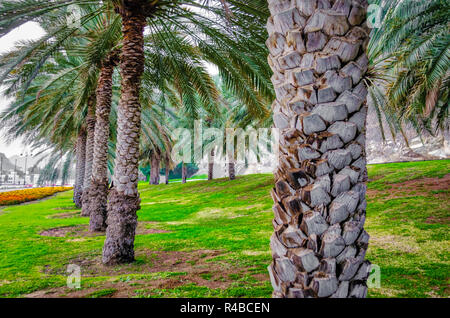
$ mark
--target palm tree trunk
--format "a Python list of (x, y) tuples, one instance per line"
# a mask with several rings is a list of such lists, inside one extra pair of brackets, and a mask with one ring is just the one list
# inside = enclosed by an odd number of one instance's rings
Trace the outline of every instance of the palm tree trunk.
[(235, 180), (235, 167), (234, 156), (234, 152), (229, 151), (228, 153), (227, 151), (228, 159), (228, 169), (229, 179), (231, 180)]
[(86, 132), (83, 127), (79, 132), (77, 140), (76, 151), (76, 181), (74, 189), (74, 202), (77, 208), (81, 208), (82, 204), (82, 199), (81, 201), (83, 191), (85, 163), (86, 155)]
[(93, 156), (94, 146), (95, 124), (95, 108), (96, 104), (95, 93), (89, 97), (88, 104), (88, 113), (86, 119), (87, 142), (86, 143), (86, 160), (84, 180), (82, 200), (82, 209), (81, 216), (89, 216), (89, 195), (88, 195), (91, 183), (92, 177), (92, 172)]
[(160, 161), (159, 157), (157, 153), (153, 152), (151, 156), (151, 167), (150, 180), (150, 184), (155, 185), (159, 185), (160, 181), (160, 173), (159, 175), (160, 169)]
[(187, 181), (187, 167), (186, 163), (183, 162), (182, 165), (182, 184), (185, 184)]
[(273, 105), (275, 127), (280, 130), (279, 163), (275, 174), (275, 186), (272, 191), (274, 218), (274, 233), (271, 238), (273, 261), (269, 268), (274, 297), (300, 298), (305, 297), (365, 297), (367, 293), (366, 282), (370, 263), (365, 258), (369, 237), (364, 228), (366, 209), (366, 194), (365, 122), (367, 110), (366, 103), (367, 90), (362, 79), (367, 69), (368, 60), (365, 53), (369, 31), (365, 26), (367, 0), (299, 0), (295, 2), (268, 0), (271, 14), (268, 25), (269, 38), (267, 42), (270, 51), (269, 62), (274, 72), (272, 79), (277, 97)]
[(92, 171), (92, 180), (88, 195), (89, 199), (88, 212), (90, 216), (90, 231), (105, 231), (106, 227), (108, 184), (107, 166), (108, 156), (108, 145), (110, 129), (110, 119), (113, 77), (114, 69), (118, 61), (118, 56), (114, 51), (104, 63), (103, 63), (98, 81), (96, 94), (97, 98), (95, 134), (94, 139), (94, 149)]
[(118, 109), (118, 131), (115, 163), (114, 186), (109, 195), (106, 238), (103, 250), (103, 263), (109, 265), (134, 262), (134, 241), (137, 222), (137, 212), (140, 208), (140, 200), (137, 187), (138, 181), (139, 139), (141, 127), (141, 113), (140, 96), (141, 78), (144, 68), (144, 28), (147, 20), (143, 14), (144, 10), (139, 6), (140, 1), (125, 1), (119, 10), (122, 17), (122, 27), (123, 37), (120, 67), (122, 79), (121, 86), (121, 97)]
[(214, 164), (214, 155), (215, 157), (214, 149), (212, 149), (210, 153), (208, 167), (208, 180), (213, 180)]
[(165, 167), (165, 183), (166, 185), (169, 184), (169, 176), (170, 172), (169, 168), (170, 164), (169, 162), (169, 158), (166, 158)]
[(236, 176), (235, 175), (235, 163), (233, 162), (229, 162), (228, 165), (229, 179), (231, 180), (235, 180)]

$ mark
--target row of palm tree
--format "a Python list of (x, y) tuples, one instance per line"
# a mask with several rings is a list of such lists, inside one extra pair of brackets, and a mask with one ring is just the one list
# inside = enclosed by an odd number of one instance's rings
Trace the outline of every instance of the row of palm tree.
[[(273, 93), (267, 80), (269, 71), (265, 61), (266, 50), (261, 39), (264, 27), (257, 27), (253, 39), (247, 38), (248, 15), (258, 12), (261, 19), (267, 11), (259, 11), (257, 6), (238, 1), (226, 6), (226, 11), (233, 9), (233, 14), (223, 18), (223, 3), (219, 1), (82, 1), (57, 1), (43, 5), (34, 1), (5, 1), (0, 7), (0, 32), (5, 33), (14, 25), (32, 20), (39, 22), (47, 34), (44, 38), (27, 43), (2, 57), (2, 84), (7, 87), (6, 93), (15, 97), (16, 101), (2, 116), (3, 123), (10, 123), (10, 134), (38, 142), (50, 141), (52, 146), (62, 152), (75, 152), (77, 171), (74, 201), (82, 207), (82, 215), (90, 216), (90, 231), (107, 230), (102, 260), (107, 265), (134, 261), (134, 238), (140, 201), (137, 189), (139, 163), (142, 156), (149, 155), (158, 158), (170, 152), (169, 124), (165, 118), (169, 108), (189, 113), (192, 118), (197, 118), (198, 105), (213, 117), (220, 102), (218, 91), (204, 64), (208, 62), (217, 66), (229, 89), (233, 91), (251, 111), (267, 107), (265, 101)], [(78, 27), (74, 28), (67, 24), (63, 17), (68, 5), (79, 5), (82, 15)], [(114, 157), (112, 180), (113, 187), (109, 189), (107, 166)], [(111, 157), (111, 142), (115, 151)], [(70, 145), (76, 144), (76, 152)], [(163, 108), (164, 114), (157, 114)]]
[[(445, 0), (413, 1), (392, 0), (388, 1), (374, 0), (373, 4), (379, 5), (381, 9), (381, 23), (379, 27), (373, 29), (371, 36), (371, 41), (368, 47), (368, 54), (372, 66), (369, 70), (368, 79), (369, 91), (372, 103), (380, 117), (384, 113), (390, 130), (394, 135), (398, 132), (403, 133), (403, 126), (410, 123), (420, 135), (425, 131), (433, 135), (449, 128), (448, 116), (449, 94), (450, 36), (448, 30), (448, 25), (450, 10), (450, 3)], [(380, 128), (383, 125), (380, 119)]]
[[(1, 122), (9, 128), (11, 138), (22, 136), (36, 146), (49, 145), (41, 152), (50, 156), (48, 167), (75, 157), (77, 166), (74, 201), (90, 219), (91, 231), (107, 231), (102, 260), (107, 266), (134, 261), (134, 239), (140, 200), (137, 188), (140, 164), (151, 164), (151, 183), (158, 183), (161, 162), (167, 172), (179, 162), (170, 161), (173, 148), (172, 132), (176, 127), (193, 129), (194, 121), (202, 119), (210, 127), (247, 126), (270, 127), (274, 125), (281, 130), (279, 168), (275, 171), (274, 204), (274, 234), (271, 240), (274, 261), (269, 268), (275, 296), (286, 297), (365, 297), (365, 270), (369, 264), (365, 257), (369, 235), (364, 231), (366, 166), (364, 146), (367, 93), (380, 116), (385, 114), (392, 132), (401, 131), (404, 123), (412, 123), (417, 129), (448, 128), (448, 77), (449, 71), (448, 1), (378, 0), (299, 0), (295, 1), (237, 0), (107, 0), (59, 0), (43, 3), (37, 0), (4, 0), (0, 5), (0, 36), (28, 21), (38, 22), (47, 34), (41, 39), (24, 43), (0, 58), (0, 83), (16, 101), (1, 115)], [(383, 26), (370, 30), (365, 21), (368, 2), (381, 7)], [(227, 145), (217, 145), (212, 137), (201, 144), (212, 157), (226, 149)], [(82, 9), (77, 27), (67, 23), (66, 10), (74, 5)], [(207, 71), (205, 63), (215, 64), (219, 70), (219, 79), (215, 81)], [(330, 102), (346, 103), (346, 110), (332, 111)], [(229, 178), (234, 179), (235, 163), (229, 159)], [(186, 162), (181, 162), (184, 183), (186, 179)], [(311, 112), (319, 103), (323, 104), (312, 117)], [(213, 178), (213, 161), (207, 176)], [(267, 105), (275, 98), (272, 109)]]

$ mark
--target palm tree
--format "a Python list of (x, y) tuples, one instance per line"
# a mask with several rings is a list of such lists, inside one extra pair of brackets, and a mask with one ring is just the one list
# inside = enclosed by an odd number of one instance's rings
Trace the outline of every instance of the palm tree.
[[(122, 88), (121, 99), (119, 103), (117, 148), (116, 152), (114, 182), (115, 186), (110, 192), (108, 206), (107, 235), (103, 251), (103, 263), (108, 265), (120, 263), (126, 263), (134, 260), (134, 243), (135, 229), (137, 225), (137, 217), (136, 212), (140, 207), (140, 201), (137, 189), (139, 146), (140, 120), (141, 108), (139, 99), (141, 79), (144, 69), (145, 56), (144, 51), (144, 28), (147, 22), (147, 17), (152, 17), (149, 21), (151, 28), (159, 29), (153, 22), (159, 9), (165, 20), (170, 23), (170, 16), (178, 15), (185, 21), (192, 16), (196, 17), (187, 24), (193, 23), (199, 26), (198, 16), (187, 13), (185, 9), (176, 2), (171, 5), (164, 3), (170, 9), (160, 10), (163, 1), (154, 1), (134, 0), (136, 1), (114, 2), (117, 12), (122, 16), (122, 30), (123, 36), (121, 62), (120, 66), (122, 78)], [(173, 19), (177, 26), (185, 31), (189, 31), (186, 27), (182, 27), (183, 22)], [(213, 6), (209, 6), (205, 4), (202, 8), (213, 10)], [(198, 2), (192, 1), (191, 5), (200, 6)], [(201, 26), (203, 31), (207, 28), (206, 24)], [(164, 15), (169, 11), (171, 15)], [(221, 39), (226, 38), (220, 34)]]
[(371, 85), (369, 92), (374, 105), (379, 113), (384, 112), (389, 125), (399, 131), (404, 123), (411, 123), (420, 134), (425, 131), (435, 134), (439, 129), (444, 130), (448, 128), (449, 82), (450, 56), (448, 28), (450, 9), (448, 1), (442, 0), (416, 1), (409, 0), (405, 1), (395, 0), (386, 2), (377, 0), (373, 2), (378, 4), (382, 10), (382, 22), (380, 27), (373, 30), (368, 50), (369, 58), (373, 66), (369, 69), (368, 80)]
[[(80, 0), (68, 1), (57, 1), (40, 6), (33, 1), (18, 2), (5, 0), (0, 6), (0, 14), (3, 18), (0, 24), (0, 35), (30, 20), (44, 21), (49, 17), (56, 20), (69, 5), (78, 3), (83, 9), (92, 7), (92, 10), (83, 10), (80, 22), (83, 27), (104, 12), (109, 12), (112, 6), (122, 19), (122, 39), (120, 68), (122, 81), (117, 120), (117, 143), (115, 161), (114, 188), (110, 191), (108, 209), (108, 226), (103, 255), (104, 264), (114, 264), (132, 261), (134, 257), (133, 247), (136, 222), (136, 212), (139, 207), (139, 198), (137, 186), (141, 105), (140, 100), (141, 77), (144, 71), (144, 29), (147, 24), (150, 32), (154, 37), (173, 34), (170, 30), (175, 28), (192, 42), (196, 43), (196, 51), (202, 58), (217, 65), (228, 86), (248, 105), (260, 105), (265, 102), (263, 96), (272, 96), (272, 90), (267, 80), (268, 68), (261, 55), (267, 51), (260, 45), (264, 36), (260, 23), (255, 27), (248, 20), (249, 16), (258, 13), (263, 1), (248, 4), (244, 1), (232, 1), (227, 8), (228, 13), (225, 18), (220, 6), (225, 5), (223, 1), (201, 1), (197, 0), (179, 1), (120, 0), (100, 1), (95, 5), (95, 1)], [(57, 47), (76, 33), (78, 29), (68, 26), (61, 26), (51, 32), (22, 55), (27, 56), (48, 40), (58, 34), (57, 41), (53, 41), (39, 54), (33, 54), (36, 63), (30, 69), (26, 80), (27, 84), (38, 74), (44, 62), (49, 59)], [(210, 85), (199, 80), (198, 73), (189, 73), (192, 69), (187, 69), (187, 73), (176, 74), (180, 77), (192, 76), (194, 84), (189, 87), (184, 84), (176, 89), (186, 92), (196, 86)], [(9, 74), (20, 62), (9, 64), (4, 74)], [(164, 42), (169, 46), (174, 37), (165, 37)], [(254, 20), (262, 21), (261, 16), (256, 15)], [(248, 38), (248, 29), (255, 36)], [(184, 100), (185, 105), (193, 101)], [(229, 27), (223, 25), (234, 25)]]
[(280, 131), (279, 164), (275, 174), (275, 186), (271, 192), (274, 203), (274, 232), (271, 238), (273, 261), (269, 268), (274, 297), (365, 297), (367, 292), (366, 280), (369, 263), (365, 258), (369, 237), (364, 228), (366, 201), (366, 181), (365, 136), (366, 100), (367, 90), (362, 79), (367, 69), (368, 61), (365, 51), (369, 32), (365, 24), (367, 1), (324, 0), (316, 1), (300, 0), (291, 5), (289, 1), (269, 1), (270, 17), (267, 28), (269, 36), (267, 43), (270, 53), (269, 62), (274, 73), (272, 80), (277, 96), (272, 106), (275, 126)]
[(114, 1), (115, 9), (122, 18), (122, 30), (123, 36), (120, 62), (121, 84), (121, 98), (119, 102), (117, 127), (118, 131), (115, 164), (114, 187), (110, 192), (108, 198), (108, 210), (106, 239), (103, 249), (103, 264), (110, 265), (134, 261), (134, 240), (137, 223), (137, 217), (136, 213), (140, 208), (140, 200), (137, 188), (138, 178), (139, 140), (141, 124), (141, 109), (140, 98), (141, 78), (144, 71), (145, 56), (144, 51), (144, 28), (146, 24), (146, 19), (153, 14), (159, 1), (150, 2), (142, 0)]
[(91, 114), (86, 120), (89, 124), (89, 118), (95, 123), (95, 127), (91, 133), (92, 153), (92, 167), (86, 175), (90, 180), (85, 190), (85, 195), (83, 205), (83, 211), (86, 216), (90, 216), (90, 231), (104, 231), (106, 228), (106, 212), (109, 183), (107, 171), (108, 169), (108, 151), (110, 138), (111, 122), (110, 116), (112, 107), (113, 89), (114, 84), (113, 79), (114, 71), (119, 62), (119, 51), (117, 47), (121, 38), (120, 29), (120, 19), (116, 16), (110, 13), (100, 15), (95, 21), (88, 24), (89, 30), (85, 36), (89, 41), (85, 44), (86, 50), (79, 50), (79, 54), (85, 57), (86, 63), (92, 67), (94, 71), (99, 73), (95, 91), (96, 101), (95, 114)]
[(118, 58), (117, 51), (112, 51), (102, 64), (96, 92), (97, 99), (93, 159), (91, 188), (87, 192), (88, 200), (88, 215), (90, 215), (90, 231), (104, 231), (106, 228), (106, 217), (107, 197), (109, 184), (107, 172), (108, 152), (108, 145), (110, 134), (110, 117), (112, 100), (113, 78), (114, 69), (118, 63)]

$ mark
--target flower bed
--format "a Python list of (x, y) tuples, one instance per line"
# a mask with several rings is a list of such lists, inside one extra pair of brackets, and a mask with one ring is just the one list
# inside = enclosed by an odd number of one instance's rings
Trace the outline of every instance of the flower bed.
[(67, 191), (73, 189), (70, 187), (45, 187), (43, 188), (36, 188), (20, 190), (4, 192), (0, 193), (0, 206), (12, 205), (40, 199), (47, 197), (59, 192)]

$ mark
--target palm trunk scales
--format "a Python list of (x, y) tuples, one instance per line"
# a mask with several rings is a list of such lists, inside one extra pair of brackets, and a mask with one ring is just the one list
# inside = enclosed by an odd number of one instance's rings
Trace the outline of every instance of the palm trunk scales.
[(94, 150), (92, 172), (92, 180), (88, 195), (89, 199), (88, 213), (90, 216), (90, 231), (105, 231), (106, 227), (107, 206), (108, 186), (107, 164), (108, 160), (108, 146), (110, 130), (110, 119), (113, 77), (114, 69), (118, 62), (118, 58), (116, 52), (112, 52), (108, 58), (102, 65), (98, 82), (96, 95), (97, 97), (95, 134), (94, 143)]
[(268, 22), (268, 34), (269, 62), (274, 73), (272, 79), (276, 94), (276, 101), (272, 104), (275, 127), (280, 130), (279, 165), (275, 173), (275, 186), (272, 191), (274, 218), (273, 222), (274, 230), (271, 241), (273, 260), (269, 268), (274, 297), (302, 298), (307, 297), (365, 297), (367, 293), (366, 282), (370, 263), (365, 258), (369, 237), (364, 228), (366, 209), (366, 189), (365, 128), (367, 91), (363, 81), (368, 62), (365, 52), (369, 31), (365, 25), (367, 0), (268, 0), (271, 16)]

